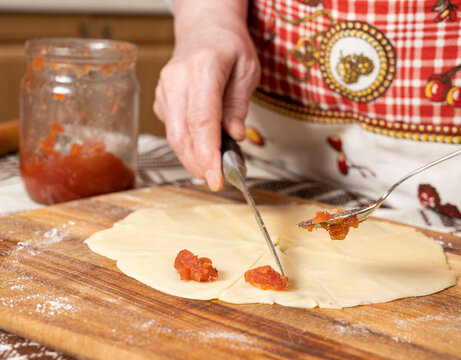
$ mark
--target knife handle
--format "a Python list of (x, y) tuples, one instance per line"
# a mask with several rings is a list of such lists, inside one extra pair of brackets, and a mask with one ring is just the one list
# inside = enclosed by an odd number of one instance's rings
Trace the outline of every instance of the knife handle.
[(236, 141), (223, 129), (222, 130), (222, 136), (221, 134), (222, 139), (221, 150), (221, 154), (223, 155), (228, 151), (230, 150), (235, 152), (238, 156), (242, 158), (242, 160), (244, 159), (240, 148)]
[(232, 138), (222, 129), (222, 143), (221, 147), (222, 163), (222, 169), (225, 179), (231, 184), (237, 187), (238, 189), (242, 189), (242, 185), (241, 183), (246, 176), (247, 170), (245, 166), (244, 158), (239, 146), (236, 141)]

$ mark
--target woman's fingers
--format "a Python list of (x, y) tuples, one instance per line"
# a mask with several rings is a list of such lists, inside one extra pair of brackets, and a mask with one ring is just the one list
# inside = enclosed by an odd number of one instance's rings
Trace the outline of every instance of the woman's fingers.
[[(213, 58), (207, 57), (202, 59), (191, 58), (186, 61), (173, 62), (162, 71), (160, 83), (156, 90), (157, 99), (154, 105), (154, 109), (158, 116), (165, 122), (168, 141), (182, 163), (195, 177), (206, 179), (211, 189), (216, 191), (222, 187), (224, 181), (221, 169), (221, 160), (220, 147), (221, 141), (222, 97), (229, 74), (225, 73), (228, 66)], [(201, 67), (197, 68), (198, 63)]]
[(203, 89), (201, 90), (205, 92), (190, 93), (187, 119), (187, 123), (193, 146), (194, 159), (201, 168), (202, 173), (200, 177), (205, 177), (211, 189), (216, 191), (222, 187), (223, 181), (222, 177), (220, 148), (221, 140), (221, 110), (222, 102), (220, 96), (212, 95)]
[(200, 70), (196, 70), (193, 74), (193, 84), (189, 89), (187, 116), (187, 123), (192, 140), (195, 159), (201, 168), (211, 190), (217, 191), (221, 188), (224, 182), (221, 167), (221, 156), (220, 152), (221, 140), (222, 116), (222, 100), (224, 89), (228, 79), (231, 66), (225, 64), (223, 60), (214, 54), (208, 54), (204, 53), (202, 58), (197, 59), (197, 64), (201, 65)]
[(154, 110), (161, 121), (165, 124), (167, 140), (180, 161), (191, 174), (199, 177), (202, 173), (201, 168), (197, 166), (193, 158), (193, 146), (186, 120), (187, 111), (188, 81), (183, 81), (184, 77), (187, 73), (184, 69), (171, 61), (162, 71), (160, 75), (160, 80), (156, 89), (156, 97), (154, 105)]
[(155, 90), (155, 98), (153, 106), (153, 109), (154, 113), (157, 117), (162, 123), (165, 123), (165, 119), (167, 118), (167, 109), (168, 111), (165, 101), (166, 101), (166, 97), (163, 90), (163, 83), (159, 82), (156, 87)]
[(223, 103), (223, 126), (228, 133), (235, 139), (241, 142), (245, 137), (245, 132), (244, 123), (248, 110), (248, 106), (252, 93), (256, 87), (259, 80), (260, 72), (260, 67), (256, 57), (249, 59), (240, 59), (234, 68), (224, 94)]

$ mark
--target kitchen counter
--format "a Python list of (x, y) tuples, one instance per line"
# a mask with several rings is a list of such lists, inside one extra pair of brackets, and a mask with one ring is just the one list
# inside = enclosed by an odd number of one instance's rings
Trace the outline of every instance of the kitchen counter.
[(59, 13), (86, 13), (109, 14), (125, 14), (160, 15), (169, 13), (169, 8), (163, 0), (132, 0), (128, 1), (124, 0), (13, 0), (0, 0), (0, 12), (4, 11), (9, 12), (36, 12)]

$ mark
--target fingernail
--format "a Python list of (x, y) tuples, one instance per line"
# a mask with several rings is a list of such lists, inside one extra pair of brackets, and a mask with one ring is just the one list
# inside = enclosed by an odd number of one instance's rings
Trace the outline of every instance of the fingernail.
[(232, 133), (231, 135), (236, 139), (240, 141), (244, 139), (245, 137), (245, 128), (241, 121), (235, 118), (234, 118), (230, 120), (231, 125)]
[(211, 170), (207, 170), (205, 173), (205, 177), (207, 181), (209, 188), (214, 192), (219, 190), (219, 185), (217, 179), (215, 175)]
[(244, 140), (246, 136), (245, 129), (244, 127), (239, 127), (237, 131), (236, 132), (235, 137), (240, 141)]

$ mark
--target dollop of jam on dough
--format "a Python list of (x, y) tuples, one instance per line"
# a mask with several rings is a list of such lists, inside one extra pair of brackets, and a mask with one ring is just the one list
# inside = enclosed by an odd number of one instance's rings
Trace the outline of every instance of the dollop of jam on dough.
[(287, 290), (290, 284), (288, 281), (287, 277), (275, 271), (271, 266), (267, 265), (251, 269), (246, 271), (244, 275), (245, 281), (256, 287), (257, 287), (263, 290)]
[[(324, 223), (320, 225), (329, 232), (330, 238), (333, 240), (344, 240), (351, 227), (358, 228), (361, 221), (359, 221), (356, 215), (345, 218), (336, 220), (332, 224)], [(332, 214), (325, 211), (320, 211), (322, 212), (317, 212), (315, 216), (312, 220), (315, 223), (319, 223), (323, 221), (327, 221), (332, 218)], [(315, 227), (315, 225), (309, 225), (304, 228), (311, 232)]]
[(176, 257), (174, 264), (174, 267), (178, 272), (180, 276), (181, 280), (191, 280), (199, 282), (209, 282), (213, 280), (218, 278), (218, 274), (217, 269), (212, 266), (212, 262), (209, 258), (203, 257), (200, 258), (187, 250), (185, 249), (180, 251)]

